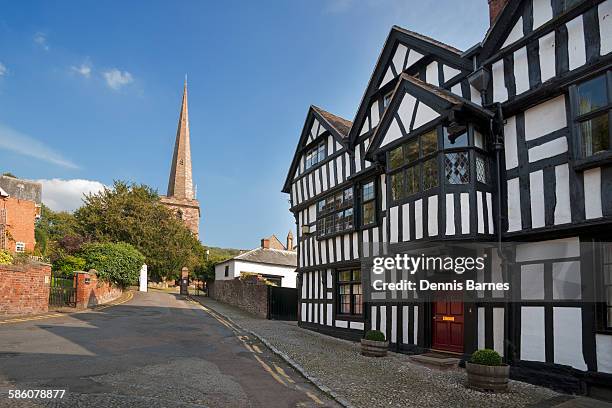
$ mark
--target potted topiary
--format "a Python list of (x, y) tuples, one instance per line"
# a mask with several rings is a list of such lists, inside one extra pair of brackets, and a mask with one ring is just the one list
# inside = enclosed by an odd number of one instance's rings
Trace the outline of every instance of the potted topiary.
[(499, 392), (507, 391), (509, 378), (509, 366), (503, 363), (501, 357), (496, 351), (489, 349), (481, 349), (472, 354), (470, 361), (465, 363), (468, 377), (468, 386), (479, 390)]
[(387, 355), (388, 348), (389, 344), (385, 339), (385, 335), (381, 331), (375, 330), (371, 330), (366, 333), (364, 338), (361, 339), (361, 354), (365, 356), (376, 357), (383, 357)]

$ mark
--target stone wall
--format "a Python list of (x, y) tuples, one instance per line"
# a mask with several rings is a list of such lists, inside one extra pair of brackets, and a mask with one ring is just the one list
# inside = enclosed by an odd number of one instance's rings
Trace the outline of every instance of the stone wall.
[(30, 314), (43, 313), (48, 311), (49, 294), (51, 270), (51, 266), (47, 264), (28, 264), (26, 265), (0, 265), (0, 315), (15, 314)]
[(77, 280), (76, 307), (81, 309), (109, 302), (120, 296), (124, 292), (121, 288), (103, 281), (98, 280), (94, 270), (87, 272), (75, 272), (75, 279)]
[(261, 318), (268, 318), (268, 286), (265, 284), (256, 280), (245, 280), (236, 279), (232, 280), (221, 280), (208, 283), (209, 292), (209, 296), (214, 299), (237, 307), (245, 311)]

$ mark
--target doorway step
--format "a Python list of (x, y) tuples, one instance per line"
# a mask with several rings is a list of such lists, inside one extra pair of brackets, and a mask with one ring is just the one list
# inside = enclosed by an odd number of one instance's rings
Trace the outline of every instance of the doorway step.
[(460, 360), (456, 355), (437, 352), (427, 352), (427, 353), (416, 355), (410, 356), (409, 359), (414, 362), (421, 365), (440, 370), (445, 370), (457, 368), (459, 364)]

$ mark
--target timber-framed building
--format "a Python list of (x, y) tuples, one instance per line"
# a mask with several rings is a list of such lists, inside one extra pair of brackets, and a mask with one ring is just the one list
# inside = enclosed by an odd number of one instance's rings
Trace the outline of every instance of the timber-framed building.
[[(512, 377), (572, 391), (596, 394), (612, 385), (612, 247), (604, 243), (612, 240), (612, 62), (612, 0), (489, 0), (492, 24), (483, 40), (465, 52), (425, 36), (396, 26), (392, 27), (352, 122), (311, 105), (282, 191), (289, 194), (297, 225), (299, 312), (299, 326), (339, 337), (358, 339), (370, 328), (384, 331), (392, 349), (413, 354), (433, 349), (459, 353), (465, 358), (479, 348), (495, 348), (512, 367)], [(485, 281), (511, 280), (513, 290), (522, 292), (521, 301), (509, 302), (489, 291), (484, 294), (489, 301), (470, 304), (436, 299), (418, 302), (408, 299), (365, 302), (360, 260), (368, 243), (399, 242), (425, 243), (444, 240), (518, 242), (506, 272), (495, 267), (495, 251), (491, 251), (492, 266)], [(436, 310), (442, 306), (455, 316), (456, 325), (437, 325)], [(548, 250), (547, 242), (563, 247), (563, 251)], [(575, 285), (559, 285), (560, 276)]]

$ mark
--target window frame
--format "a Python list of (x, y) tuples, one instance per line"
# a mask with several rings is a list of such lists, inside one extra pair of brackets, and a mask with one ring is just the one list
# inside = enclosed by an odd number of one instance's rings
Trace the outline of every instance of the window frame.
[(225, 265), (224, 270), (224, 277), (229, 277), (229, 265)]
[[(612, 162), (612, 69), (607, 69), (576, 82), (569, 86), (570, 117), (569, 120), (574, 166), (575, 170), (582, 170), (606, 164)], [(589, 156), (583, 155), (583, 142), (581, 124), (592, 119), (605, 115), (607, 109), (608, 129), (608, 149)], [(579, 100), (578, 89), (580, 85), (595, 79), (599, 77), (605, 77), (606, 88), (607, 105), (583, 114), (579, 114)]]
[[(361, 228), (368, 228), (372, 226), (377, 225), (378, 221), (377, 190), (377, 186), (376, 179), (374, 178), (365, 181), (360, 184), (359, 195), (360, 200), (359, 202), (360, 214), (359, 219)], [(373, 203), (373, 208), (374, 214), (372, 222), (368, 223), (364, 223), (364, 206), (369, 203)], [(364, 187), (371, 183), (372, 185), (373, 197), (368, 199), (369, 200), (364, 200), (363, 191), (364, 193)]]
[(15, 252), (18, 253), (25, 253), (26, 251), (26, 243), (20, 241), (15, 243)]
[[(314, 141), (311, 145), (311, 147), (307, 148), (304, 154), (304, 173), (316, 167), (321, 164), (324, 160), (328, 158), (327, 141), (327, 137), (321, 137), (318, 141)], [(323, 157), (318, 156), (320, 152), (323, 152)], [(316, 156), (316, 161), (314, 162), (311, 160)], [(326, 132), (322, 135), (325, 136)], [(314, 153), (314, 157), (312, 156)]]
[[(362, 270), (358, 267), (340, 269), (336, 270), (336, 283), (335, 287), (337, 316), (344, 318), (363, 318), (364, 314), (364, 295), (363, 290), (364, 286), (362, 280)], [(340, 288), (348, 285), (349, 291), (348, 295), (350, 304), (349, 303), (350, 313), (342, 313), (342, 301)], [(355, 313), (356, 296), (361, 296), (361, 313)], [(349, 271), (351, 275), (349, 281), (340, 280), (341, 273)], [(354, 293), (354, 285), (358, 284), (360, 285), (360, 293)], [(355, 279), (354, 272), (359, 272), (359, 279)], [(347, 297), (347, 294), (343, 295)]]
[[(316, 227), (316, 235), (317, 239), (327, 239), (334, 236), (348, 233), (355, 230), (355, 187), (351, 185), (341, 189), (337, 189), (316, 201), (316, 215), (315, 219)], [(351, 219), (351, 226), (348, 228), (338, 229), (336, 221), (333, 223), (334, 227), (333, 231), (327, 233), (327, 219), (332, 218), (337, 219), (338, 214), (343, 213), (342, 219), (342, 223), (346, 224), (349, 218), (345, 213), (351, 209), (350, 221)], [(328, 199), (332, 197), (333, 208), (329, 208)], [(341, 202), (338, 206), (336, 198), (340, 196), (343, 198)], [(350, 189), (351, 195), (347, 199), (347, 193)], [(323, 201), (323, 206), (320, 205)]]
[(597, 298), (596, 307), (596, 333), (603, 334), (612, 335), (612, 298), (608, 304), (607, 291), (608, 287), (612, 288), (612, 279), (607, 284), (605, 277), (605, 265), (612, 265), (612, 263), (606, 264), (604, 256), (605, 247), (608, 246), (612, 257), (612, 243), (604, 240), (593, 239), (594, 248), (592, 260), (593, 262), (593, 272), (597, 278), (595, 281), (597, 284), (595, 289)]

